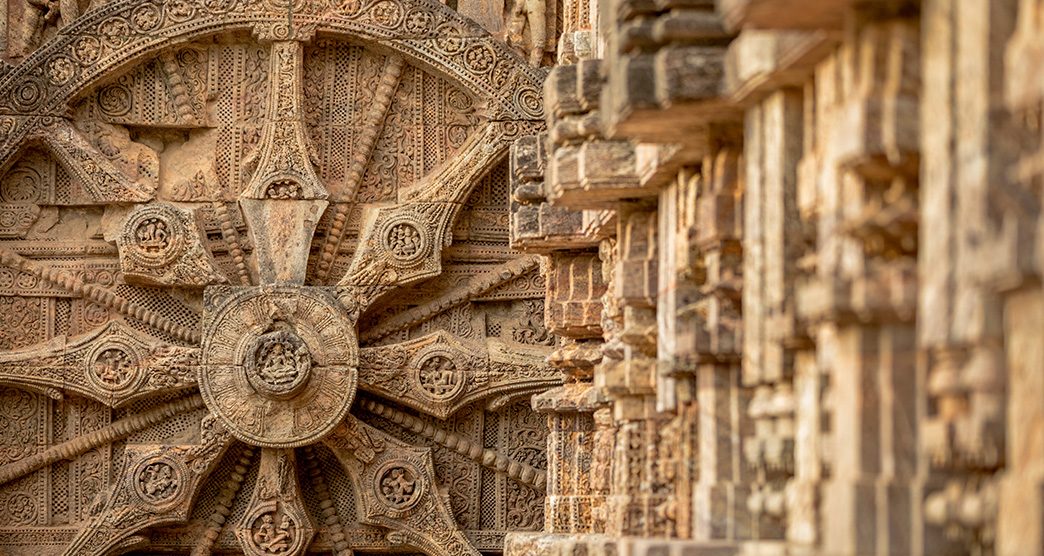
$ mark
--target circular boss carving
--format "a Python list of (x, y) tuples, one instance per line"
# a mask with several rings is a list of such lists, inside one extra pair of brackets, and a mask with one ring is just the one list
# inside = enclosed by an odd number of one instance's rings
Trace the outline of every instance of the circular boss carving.
[(456, 397), (461, 391), (464, 385), (463, 375), (449, 355), (435, 352), (423, 357), (415, 367), (413, 377), (417, 385), (432, 399), (438, 401), (449, 401)]
[(424, 483), (417, 469), (411, 464), (407, 462), (394, 461), (386, 464), (379, 470), (376, 476), (375, 488), (378, 499), (385, 505), (394, 510), (408, 510), (417, 504), (424, 490)]
[(220, 417), (233, 435), (251, 445), (275, 448), (296, 447), (316, 441), (330, 432), (348, 412), (356, 391), (358, 352), (354, 326), (345, 318), (336, 301), (324, 290), (294, 287), (265, 289), (251, 287), (212, 292), (206, 307), (202, 364), (198, 376), (201, 392), (209, 409)]
[(187, 492), (185, 488), (186, 471), (182, 464), (163, 455), (158, 455), (147, 458), (139, 462), (130, 476), (133, 490), (142, 502), (157, 507), (172, 507), (180, 503), (183, 494)]
[(427, 253), (430, 241), (427, 234), (422, 228), (419, 222), (413, 218), (400, 216), (389, 220), (382, 228), (381, 235), (382, 246), (385, 252), (396, 262), (406, 264), (415, 262), (423, 258)]
[(184, 237), (188, 227), (185, 216), (177, 208), (161, 205), (143, 206), (131, 214), (124, 226), (121, 236), (121, 247), (125, 247), (128, 256), (138, 264), (148, 267), (158, 267), (166, 265), (178, 258), (185, 248)]
[(278, 331), (260, 335), (248, 351), (244, 366), (248, 382), (261, 394), (277, 399), (289, 399), (298, 393), (307, 383), (311, 373), (311, 356), (306, 344), (295, 333), (288, 331)]
[(142, 375), (139, 363), (139, 358), (134, 348), (124, 342), (116, 340), (112, 340), (94, 348), (88, 355), (87, 360), (86, 374), (90, 383), (103, 391), (114, 393), (125, 392), (134, 389)]

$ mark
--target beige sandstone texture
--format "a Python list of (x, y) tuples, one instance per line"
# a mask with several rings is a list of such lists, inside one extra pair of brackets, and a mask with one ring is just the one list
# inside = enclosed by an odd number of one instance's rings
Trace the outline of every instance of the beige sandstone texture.
[(128, 554), (630, 556), (1044, 556), (1044, 0), (446, 0), (0, 0), (0, 556)]

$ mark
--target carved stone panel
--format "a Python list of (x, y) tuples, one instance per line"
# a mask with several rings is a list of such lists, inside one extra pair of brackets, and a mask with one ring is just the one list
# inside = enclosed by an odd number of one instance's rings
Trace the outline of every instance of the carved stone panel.
[[(121, 0), (100, 2), (4, 0), (0, 92), (0, 554), (239, 553), (260, 556), (363, 552), (454, 556), (500, 550), (507, 532), (540, 528), (545, 475), (544, 425), (525, 400), (563, 382), (545, 360), (558, 339), (542, 322), (545, 285), (536, 260), (510, 249), (507, 151), (512, 140), (543, 128), (540, 92), (544, 72), (526, 63), (513, 47), (441, 3), (429, 0), (299, 1)], [(552, 44), (534, 5), (518, 11), (537, 63)]]

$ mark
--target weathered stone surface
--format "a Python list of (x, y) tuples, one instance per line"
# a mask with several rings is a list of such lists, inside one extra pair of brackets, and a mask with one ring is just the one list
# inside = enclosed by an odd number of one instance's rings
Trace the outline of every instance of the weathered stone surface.
[(0, 554), (393, 554), (547, 556), (1044, 555), (1044, 224), (1042, 220), (1044, 4), (1041, 0), (294, 0), (2, 0), (0, 12)]
[(530, 0), (497, 12), (511, 36), (494, 38), (450, 8), (427, 0), (293, 3), (266, 2), (122, 1), (104, 3), (4, 0), (0, 115), (0, 554), (237, 553), (265, 556), (354, 551), (461, 555), (500, 550), (508, 531), (539, 531), (543, 523), (548, 427), (527, 398), (563, 385), (562, 373), (546, 361), (560, 340), (544, 323), (546, 283), (536, 258), (510, 250), (508, 149), (514, 139), (543, 132), (542, 83), (545, 73), (517, 56), (515, 46), (539, 65), (553, 59), (558, 7)]

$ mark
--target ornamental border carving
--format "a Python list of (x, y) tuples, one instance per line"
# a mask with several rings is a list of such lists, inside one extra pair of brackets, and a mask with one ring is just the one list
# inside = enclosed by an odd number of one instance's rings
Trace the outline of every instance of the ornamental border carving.
[[(98, 83), (133, 60), (142, 59), (164, 49), (215, 34), (269, 27), (287, 22), (286, 13), (256, 0), (171, 0), (163, 1), (119, 0), (87, 12), (0, 80), (0, 159), (7, 164), (26, 136), (51, 124), (78, 93)], [(442, 4), (427, 0), (350, 0), (335, 3), (329, 0), (306, 4), (291, 17), (294, 29), (314, 27), (316, 33), (338, 36), (398, 52), (412, 62), (456, 84), (478, 100), (488, 102), (490, 120), (541, 120), (543, 116), (539, 101), (546, 70), (530, 67), (520, 56), (477, 25)]]

